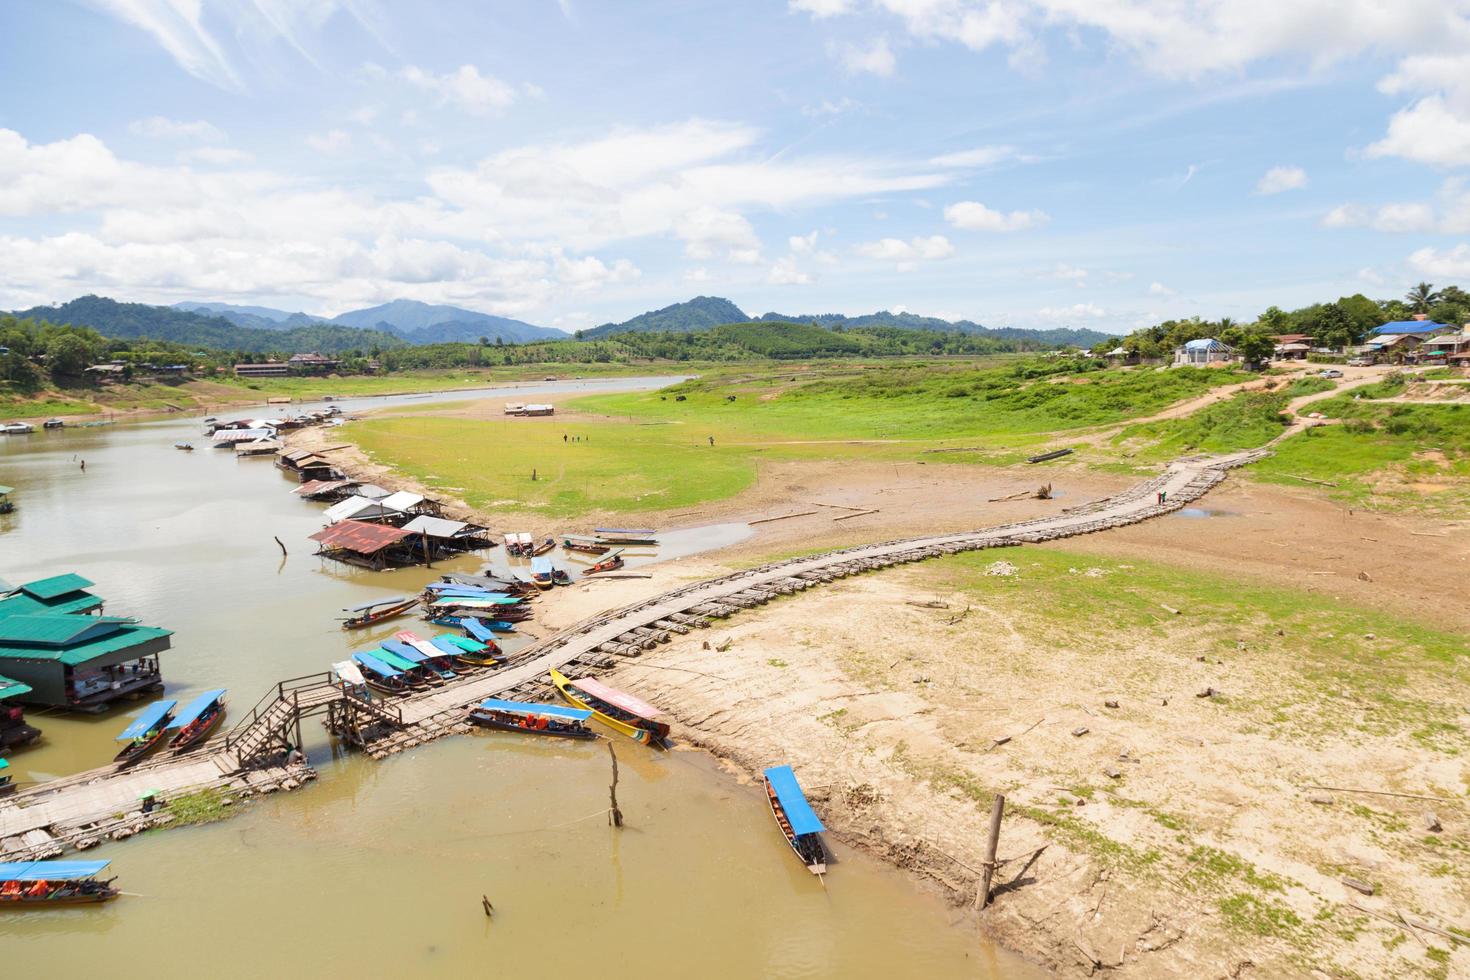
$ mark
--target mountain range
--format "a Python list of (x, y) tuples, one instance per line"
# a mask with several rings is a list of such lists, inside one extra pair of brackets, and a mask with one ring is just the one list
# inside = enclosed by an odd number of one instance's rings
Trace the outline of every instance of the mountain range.
[(173, 309), (218, 316), (240, 327), (269, 330), (286, 330), (316, 324), (332, 324), (393, 334), (415, 344), (458, 342), (476, 343), (482, 337), (492, 341), (499, 339), (507, 343), (520, 343), (567, 338), (565, 331), (447, 305), (433, 305), (410, 300), (397, 300), (379, 306), (346, 312), (330, 318), (301, 312), (293, 312), (267, 307), (211, 302), (184, 302), (174, 304)]
[(818, 325), (830, 329), (882, 328), (921, 329), (982, 335), (1007, 340), (1033, 342), (1038, 345), (1090, 347), (1110, 336), (1087, 328), (1059, 328), (1044, 330), (1016, 328), (992, 328), (967, 320), (950, 321), (908, 313), (881, 312), (857, 316), (830, 313), (793, 315), (771, 312), (752, 317), (730, 301), (719, 297), (700, 296), (691, 300), (639, 315), (620, 323), (608, 323), (578, 333), (583, 338), (603, 338), (626, 332), (693, 332), (733, 323), (768, 321)]

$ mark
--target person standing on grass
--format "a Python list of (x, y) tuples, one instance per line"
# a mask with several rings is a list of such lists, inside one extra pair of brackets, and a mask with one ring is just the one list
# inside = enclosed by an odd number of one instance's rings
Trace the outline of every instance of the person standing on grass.
[(713, 447), (715, 443), (714, 437), (711, 434), (708, 438), (710, 447)]

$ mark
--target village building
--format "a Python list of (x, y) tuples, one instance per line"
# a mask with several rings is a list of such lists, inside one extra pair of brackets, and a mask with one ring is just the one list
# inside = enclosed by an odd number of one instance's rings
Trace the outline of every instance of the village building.
[(1298, 333), (1278, 335), (1271, 337), (1275, 345), (1273, 355), (1276, 360), (1305, 360), (1312, 347), (1312, 335)]
[(492, 546), (493, 540), (488, 529), (479, 525), (420, 514), (401, 528), (415, 537), (417, 544), (415, 550), (428, 562), (442, 555), (476, 550)]
[(169, 648), (171, 631), (137, 625), (136, 621), (119, 617), (48, 613), (10, 615), (0, 620), (0, 671), (33, 689), (22, 698), (31, 703), (87, 711), (101, 711), (114, 700), (146, 691), (163, 689), (157, 654)]
[(278, 468), (293, 475), (303, 483), (329, 481), (336, 480), (340, 475), (332, 461), (310, 449), (298, 449), (279, 453), (275, 463)]
[(0, 583), (0, 620), (10, 615), (44, 613), (100, 613), (105, 601), (88, 590), (95, 584), (74, 572), (38, 580), (16, 587)]
[(1225, 364), (1235, 360), (1235, 352), (1233, 348), (1214, 338), (1202, 338), (1186, 342), (1175, 350), (1173, 366), (1188, 366), (1205, 367)]
[(342, 522), (357, 523), (366, 522), (380, 524), (403, 523), (408, 519), (408, 515), (392, 507), (386, 505), (386, 498), (375, 500), (358, 494), (348, 497), (326, 509), (323, 514), (330, 525)]
[(234, 373), (236, 377), (247, 378), (277, 377), (287, 377), (290, 372), (289, 364), (282, 362), (263, 362), (261, 363), (246, 363), (234, 365)]
[(28, 745), (39, 739), (41, 731), (26, 723), (23, 709), (19, 703), (20, 698), (32, 692), (30, 686), (7, 677), (0, 676), (0, 753), (12, 747)]
[(320, 544), (317, 555), (345, 563), (376, 570), (412, 565), (417, 563), (411, 544), (406, 541), (412, 536), (409, 531), (389, 526), (348, 519), (332, 525), (310, 536)]
[(328, 373), (340, 366), (341, 360), (326, 357), (317, 352), (293, 354), (288, 360), (289, 368), (299, 373), (318, 374)]

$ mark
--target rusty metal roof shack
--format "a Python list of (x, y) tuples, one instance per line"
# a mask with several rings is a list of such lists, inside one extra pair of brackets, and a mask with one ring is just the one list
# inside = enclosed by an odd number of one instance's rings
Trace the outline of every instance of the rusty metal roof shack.
[(320, 544), (319, 555), (347, 563), (378, 570), (386, 568), (414, 564), (415, 560), (411, 550), (404, 542), (411, 534), (402, 529), (348, 519), (330, 526), (308, 537)]

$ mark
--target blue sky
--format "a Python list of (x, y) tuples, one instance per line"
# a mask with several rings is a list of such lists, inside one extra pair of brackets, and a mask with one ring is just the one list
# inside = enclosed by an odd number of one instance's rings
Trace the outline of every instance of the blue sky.
[(1074, 325), (1121, 331), (1176, 315), (1252, 317), (1271, 303), (1289, 307), (1353, 292), (1397, 297), (1413, 282), (1470, 280), (1470, 0), (773, 0), (593, 3), (589, 0), (389, 3), (385, 0), (11, 0), (0, 7), (0, 309), (66, 300), (87, 292), (149, 302), (208, 299), (332, 313), (402, 297), (448, 303), (575, 330), (704, 293), (726, 296), (751, 312), (865, 312), (883, 308), (1027, 327)]

